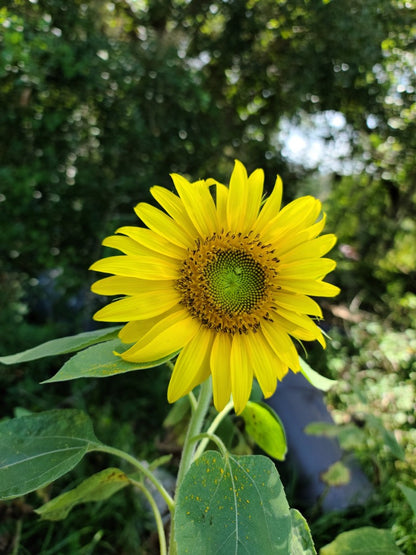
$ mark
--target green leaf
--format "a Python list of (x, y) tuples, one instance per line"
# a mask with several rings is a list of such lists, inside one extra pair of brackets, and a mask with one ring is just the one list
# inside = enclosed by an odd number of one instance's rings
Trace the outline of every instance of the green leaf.
[(334, 541), (321, 548), (320, 555), (395, 555), (400, 554), (400, 550), (397, 548), (390, 530), (377, 529), (372, 527), (364, 527), (342, 533), (336, 537)]
[(307, 364), (305, 360), (299, 357), (300, 360), (301, 372), (308, 381), (315, 387), (323, 391), (328, 391), (337, 381), (325, 377), (321, 375), (315, 371)]
[(102, 344), (92, 346), (78, 353), (65, 363), (55, 376), (41, 383), (49, 383), (65, 381), (80, 378), (101, 378), (136, 370), (149, 368), (161, 365), (172, 358), (176, 353), (155, 361), (143, 363), (133, 363), (122, 360), (115, 352), (120, 352), (127, 347), (117, 339)]
[(184, 396), (177, 400), (172, 406), (163, 422), (163, 427), (173, 427), (185, 420), (185, 417), (189, 414), (191, 410), (191, 406), (190, 401), (188, 396)]
[(277, 470), (271, 460), (262, 456), (243, 456), (239, 457), (228, 455), (224, 459), (218, 452), (208, 451), (192, 464), (179, 489), (175, 521), (175, 536), (177, 540), (178, 555), (200, 553), (214, 553), (218, 555), (240, 554), (249, 555), (269, 554), (284, 555), (289, 554), (289, 540), (291, 532), (291, 518), (289, 508)]
[(356, 426), (351, 424), (351, 425), (338, 426), (339, 429), (338, 434), (338, 438), (341, 448), (345, 450), (352, 450), (357, 448), (360, 446), (366, 447), (367, 435), (365, 431), (361, 429)]
[(0, 499), (6, 499), (16, 497), (35, 490), (48, 484), (71, 470), (82, 458), (86, 453), (99, 443), (94, 433), (89, 417), (81, 411), (70, 409), (54, 410), (8, 420), (0, 423)]
[(338, 426), (334, 423), (329, 422), (316, 421), (314, 422), (310, 422), (304, 429), (306, 434), (315, 436), (336, 437), (338, 434)]
[(414, 514), (416, 517), (416, 490), (407, 486), (403, 484), (399, 483), (398, 485), (404, 495), (410, 506), (411, 507)]
[(332, 438), (338, 438), (341, 448), (346, 450), (353, 449), (360, 445), (365, 445), (366, 439), (366, 434), (363, 430), (352, 424), (344, 425), (338, 425), (334, 423), (324, 422), (310, 422), (304, 429), (306, 434), (316, 436), (322, 436)]
[(386, 429), (381, 419), (377, 417), (372, 414), (367, 414), (365, 418), (366, 418), (367, 422), (379, 432), (382, 438), (385, 445), (391, 452), (395, 457), (401, 460), (405, 460), (405, 452), (401, 445), (397, 441), (393, 433)]
[(46, 520), (55, 521), (64, 519), (75, 506), (81, 503), (96, 501), (102, 501), (108, 498), (121, 489), (130, 484), (129, 479), (121, 470), (114, 468), (109, 468), (93, 475), (85, 480), (75, 488), (58, 496), (34, 511)]
[(263, 451), (270, 456), (278, 460), (284, 460), (287, 450), (287, 445), (285, 433), (283, 425), (279, 417), (270, 407), (263, 403), (258, 403), (249, 401), (241, 416), (242, 416), (245, 422), (245, 427), (246, 431)]
[(73, 352), (80, 350), (92, 345), (112, 339), (118, 335), (120, 327), (118, 326), (78, 334), (73, 336), (69, 336), (49, 341), (42, 344), (16, 354), (0, 357), (0, 363), (7, 364), (15, 364), (19, 362), (25, 362), (39, 359), (44, 357), (51, 356)]
[(344, 465), (341, 461), (338, 461), (329, 466), (329, 467), (326, 471), (321, 474), (322, 481), (330, 486), (338, 486), (345, 485), (349, 483), (351, 478), (351, 473), (348, 467)]
[(290, 512), (292, 520), (292, 531), (290, 545), (290, 555), (316, 555), (316, 552), (308, 523), (301, 513), (295, 509), (290, 509)]
[(167, 454), (169, 455), (163, 455), (152, 461), (149, 465), (149, 470), (153, 471), (171, 461), (173, 455), (171, 454)]

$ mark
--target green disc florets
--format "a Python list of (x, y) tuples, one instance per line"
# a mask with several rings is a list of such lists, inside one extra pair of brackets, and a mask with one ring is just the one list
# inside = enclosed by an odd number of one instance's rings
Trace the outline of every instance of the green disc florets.
[(208, 290), (214, 304), (221, 308), (224, 312), (233, 313), (247, 312), (255, 307), (262, 298), (264, 293), (265, 281), (264, 271), (259, 263), (254, 260), (249, 254), (238, 250), (225, 250), (217, 253), (215, 260), (205, 266), (204, 273)]

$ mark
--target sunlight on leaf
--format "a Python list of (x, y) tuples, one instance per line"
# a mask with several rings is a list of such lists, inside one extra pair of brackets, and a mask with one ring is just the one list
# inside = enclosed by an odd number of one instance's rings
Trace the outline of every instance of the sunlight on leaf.
[(295, 509), (290, 510), (292, 521), (292, 531), (290, 547), (290, 555), (316, 555), (316, 552), (308, 523), (301, 513)]
[(332, 380), (321, 375), (311, 368), (307, 362), (301, 357), (299, 357), (301, 368), (301, 372), (308, 381), (315, 387), (323, 391), (328, 391), (336, 382), (336, 380)]
[(257, 403), (249, 401), (241, 415), (244, 419), (246, 431), (263, 451), (270, 456), (278, 460), (284, 460), (287, 450), (287, 446), (285, 433), (283, 425), (277, 414), (269, 407), (263, 403)]

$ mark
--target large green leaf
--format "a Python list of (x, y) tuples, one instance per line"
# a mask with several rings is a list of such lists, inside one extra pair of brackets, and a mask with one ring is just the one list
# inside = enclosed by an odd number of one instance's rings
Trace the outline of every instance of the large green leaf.
[(371, 527), (364, 527), (342, 533), (336, 537), (334, 541), (321, 548), (320, 555), (397, 555), (401, 553), (394, 541), (392, 534), (389, 530), (378, 529)]
[(81, 503), (104, 500), (129, 484), (129, 478), (120, 470), (116, 468), (109, 468), (91, 476), (85, 480), (75, 488), (58, 496), (34, 511), (46, 520), (56, 521), (64, 519), (72, 509), (72, 508)]
[(69, 336), (52, 340), (16, 354), (0, 357), (0, 363), (7, 364), (13, 364), (35, 360), (45, 357), (74, 352), (95, 344), (100, 343), (112, 339), (117, 336), (120, 327), (118, 326), (78, 334), (73, 336)]
[(97, 378), (106, 377), (135, 370), (144, 369), (158, 366), (171, 359), (176, 353), (155, 361), (143, 363), (133, 363), (124, 361), (122, 358), (114, 353), (124, 351), (127, 345), (122, 344), (119, 339), (114, 339), (103, 344), (95, 345), (84, 350), (78, 353), (65, 363), (55, 376), (41, 383), (48, 383), (64, 381), (80, 378)]
[(321, 375), (311, 368), (307, 362), (299, 356), (300, 362), (301, 372), (308, 381), (315, 387), (323, 391), (328, 391), (336, 382), (336, 380), (332, 380)]
[(287, 446), (285, 433), (283, 425), (280, 419), (274, 411), (264, 403), (259, 403), (248, 401), (242, 415), (245, 422), (245, 427), (246, 431), (253, 439), (262, 450), (270, 456), (278, 460), (284, 460), (287, 450)]
[(262, 554), (285, 555), (289, 554), (289, 544), (291, 532), (291, 516), (281, 481), (274, 465), (270, 459), (262, 456), (244, 456), (238, 457), (227, 454), (225, 459), (218, 452), (208, 451), (193, 463), (179, 489), (177, 503), (175, 522), (175, 536), (177, 541), (178, 555), (189, 553), (225, 555), (233, 554), (256, 555)]
[(91, 421), (87, 415), (81, 411), (68, 409), (50, 411), (12, 419), (0, 423), (0, 499), (17, 497), (46, 485), (69, 471), (79, 462), (86, 452), (100, 444), (94, 434)]
[(300, 512), (294, 508), (290, 510), (292, 521), (292, 531), (290, 545), (290, 555), (316, 555), (316, 551), (309, 527), (306, 520)]

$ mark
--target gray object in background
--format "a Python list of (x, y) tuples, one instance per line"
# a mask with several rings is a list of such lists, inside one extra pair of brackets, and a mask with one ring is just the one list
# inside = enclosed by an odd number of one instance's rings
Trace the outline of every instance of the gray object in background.
[[(309, 506), (315, 504), (327, 488), (328, 490), (322, 499), (321, 507), (324, 512), (335, 510), (342, 510), (354, 505), (363, 504), (368, 498), (372, 491), (372, 486), (353, 456), (346, 457), (335, 438), (308, 435), (303, 431), (310, 422), (334, 422), (325, 404), (322, 392), (313, 387), (304, 377), (301, 373), (296, 374), (289, 372), (282, 382), (278, 384), (275, 394), (265, 402), (277, 412), (285, 428), (288, 446), (288, 452), (287, 461), (293, 465), (293, 470), (299, 479), (301, 501)], [(333, 486), (329, 487), (321, 480), (321, 474), (342, 458), (343, 463), (350, 469), (351, 478), (348, 484), (341, 486)]]

